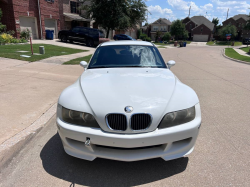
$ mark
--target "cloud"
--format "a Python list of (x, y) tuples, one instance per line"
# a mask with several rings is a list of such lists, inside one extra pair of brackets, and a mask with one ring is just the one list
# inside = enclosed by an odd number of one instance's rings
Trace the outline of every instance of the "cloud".
[(201, 9), (206, 10), (213, 10), (213, 4), (209, 3), (207, 4), (203, 5), (205, 6), (200, 6)]
[(172, 10), (167, 8), (163, 9), (158, 5), (154, 6), (152, 6), (152, 5), (148, 7), (148, 11), (151, 13), (167, 14), (172, 14), (173, 13)]
[(162, 8), (158, 5), (152, 6), (152, 5), (148, 7), (148, 11), (151, 13), (148, 15), (148, 22), (151, 23), (155, 21), (160, 18), (166, 18), (172, 20), (176, 19), (177, 18), (173, 15), (173, 11), (170, 9), (166, 8)]

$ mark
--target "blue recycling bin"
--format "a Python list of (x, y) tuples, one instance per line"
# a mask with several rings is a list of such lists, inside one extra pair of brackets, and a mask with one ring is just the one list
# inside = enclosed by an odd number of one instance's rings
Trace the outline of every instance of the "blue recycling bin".
[(45, 30), (46, 32), (46, 39), (51, 40), (53, 40), (53, 36), (54, 32), (53, 30)]
[(186, 47), (186, 42), (183, 42), (183, 47)]

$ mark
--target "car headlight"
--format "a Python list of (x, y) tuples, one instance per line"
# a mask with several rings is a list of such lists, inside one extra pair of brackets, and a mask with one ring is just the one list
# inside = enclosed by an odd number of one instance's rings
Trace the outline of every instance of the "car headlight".
[(63, 107), (62, 108), (62, 120), (68, 123), (73, 124), (79, 125), (87, 127), (101, 128), (100, 127), (94, 117), (94, 116), (88, 113), (81, 112), (67, 109)]
[(195, 117), (195, 106), (192, 107), (187, 109), (186, 109), (174, 112), (169, 113), (164, 116), (159, 126), (157, 127), (160, 129), (171, 127), (179, 125), (192, 121)]

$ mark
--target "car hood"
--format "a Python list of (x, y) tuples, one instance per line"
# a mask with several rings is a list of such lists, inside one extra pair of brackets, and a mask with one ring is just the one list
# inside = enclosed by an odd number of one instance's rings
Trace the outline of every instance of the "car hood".
[(112, 113), (121, 113), (128, 115), (132, 115), (125, 113), (124, 108), (127, 106), (133, 106), (133, 113), (150, 113), (158, 122), (164, 113), (175, 87), (175, 76), (169, 69), (163, 68), (103, 68), (101, 69), (89, 69), (84, 72), (80, 78), (80, 82), (84, 95), (96, 118), (101, 120), (104, 119), (107, 114)]

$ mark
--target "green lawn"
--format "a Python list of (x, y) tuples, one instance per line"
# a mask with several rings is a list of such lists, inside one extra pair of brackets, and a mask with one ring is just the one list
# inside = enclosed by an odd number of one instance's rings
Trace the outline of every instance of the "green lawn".
[[(229, 41), (217, 41), (215, 44), (213, 41), (209, 41), (208, 43), (207, 41), (207, 45), (214, 45), (223, 46), (227, 46), (229, 44), (231, 47), (231, 41), (227, 42)], [(235, 41), (234, 46), (241, 46), (242, 44), (242, 42), (236, 42)]]
[[(164, 46), (165, 45), (174, 44), (174, 41), (171, 41), (166, 44), (164, 43), (160, 43), (158, 42), (153, 44), (158, 45), (163, 45)], [(182, 41), (185, 42), (188, 44), (192, 43), (190, 42), (192, 41)], [(178, 43), (180, 42), (179, 40)]]
[(243, 61), (250, 62), (250, 57), (244, 56), (239, 54), (232, 48), (226, 48), (225, 51), (225, 55), (231, 58)]
[[(53, 45), (43, 44), (33, 44), (33, 52), (35, 53), (39, 53), (39, 46), (44, 46), (45, 50), (45, 54), (43, 55), (31, 55), (31, 49), (30, 44), (24, 44), (22, 45), (0, 45), (0, 57), (3, 57), (8, 58), (21, 60), (28, 61), (32, 62), (47, 58), (51, 57), (56, 56), (71, 54), (82, 52), (86, 52), (88, 50), (75, 49), (57, 46)], [(28, 58), (19, 56), (21, 55), (25, 55), (32, 56)], [(29, 51), (27, 52), (16, 52), (18, 51)]]
[(214, 45), (214, 42), (212, 41), (210, 41), (205, 44), (207, 45)]
[(242, 50), (248, 53), (250, 48), (250, 47), (246, 47), (242, 48), (239, 48)]
[(81, 61), (84, 61), (89, 62), (91, 57), (93, 56), (91, 55), (87, 55), (89, 56), (86, 56), (74, 59), (64, 63), (63, 65), (79, 65)]

